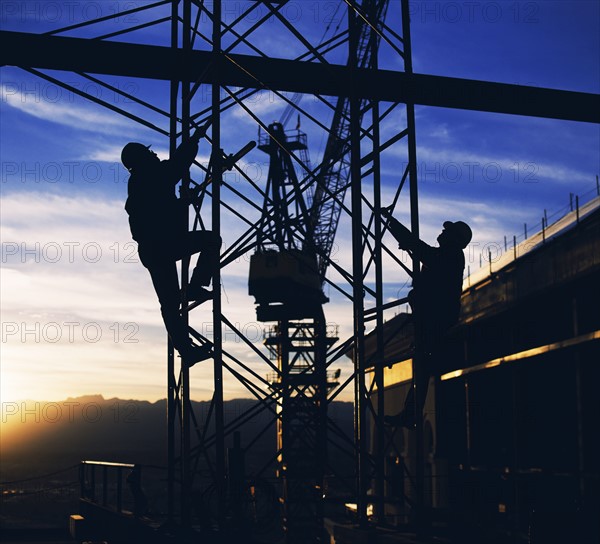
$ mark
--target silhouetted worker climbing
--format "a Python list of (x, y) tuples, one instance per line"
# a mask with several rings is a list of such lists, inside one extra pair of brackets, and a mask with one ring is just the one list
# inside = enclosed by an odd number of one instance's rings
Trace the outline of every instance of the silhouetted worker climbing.
[(437, 238), (439, 248), (430, 246), (416, 237), (403, 225), (391, 216), (390, 211), (386, 209), (381, 212), (387, 220), (389, 229), (399, 243), (399, 248), (408, 251), (422, 263), (422, 268), (408, 296), (414, 317), (413, 324), (422, 355), (419, 370), (413, 378), (414, 382), (419, 390), (419, 405), (415, 407), (414, 386), (410, 389), (402, 411), (394, 416), (385, 416), (385, 422), (391, 425), (414, 428), (416, 424), (416, 417), (421, 417), (426, 397), (430, 375), (436, 372), (442, 355), (443, 341), (448, 329), (458, 322), (463, 275), (465, 262), (463, 250), (469, 243), (472, 237), (472, 231), (467, 224), (461, 221), (443, 223), (443, 230)]
[(121, 161), (131, 174), (128, 184), (128, 196), (125, 208), (129, 216), (129, 222), (133, 239), (137, 241), (140, 260), (149, 272), (160, 303), (162, 316), (168, 333), (184, 364), (190, 366), (211, 356), (210, 345), (198, 346), (191, 341), (185, 323), (180, 314), (181, 295), (176, 265), (176, 261), (200, 252), (186, 293), (188, 301), (204, 302), (212, 297), (212, 292), (206, 289), (210, 283), (214, 266), (218, 265), (219, 238), (209, 231), (187, 231), (188, 203), (184, 198), (178, 199), (175, 194), (175, 187), (192, 163), (197, 153), (199, 140), (206, 132), (210, 122), (195, 131), (189, 141), (179, 146), (169, 160), (161, 161), (149, 146), (133, 142), (128, 143), (122, 150)]

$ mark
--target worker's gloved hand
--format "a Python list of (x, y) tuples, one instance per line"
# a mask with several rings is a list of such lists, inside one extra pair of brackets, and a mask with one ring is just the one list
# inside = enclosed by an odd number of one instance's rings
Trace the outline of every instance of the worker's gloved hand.
[(399, 244), (399, 248), (407, 250), (413, 248), (414, 244), (414, 238), (411, 232), (401, 223), (393, 217), (390, 215), (386, 217), (387, 221), (387, 226), (394, 237), (395, 237)]
[(180, 196), (185, 199), (188, 204), (195, 204), (198, 199), (203, 186), (194, 182), (187, 188), (186, 192), (182, 191)]
[(197, 128), (191, 137), (191, 139), (197, 142), (199, 142), (199, 140), (205, 136), (212, 122), (210, 118), (205, 124)]

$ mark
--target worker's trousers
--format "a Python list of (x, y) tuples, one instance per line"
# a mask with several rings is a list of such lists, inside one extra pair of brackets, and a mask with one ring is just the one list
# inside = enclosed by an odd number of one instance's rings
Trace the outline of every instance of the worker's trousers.
[(148, 269), (160, 304), (161, 312), (165, 326), (175, 348), (179, 351), (190, 344), (188, 331), (180, 312), (181, 296), (177, 270), (176, 261), (200, 252), (192, 277), (196, 281), (201, 285), (208, 286), (210, 282), (215, 266), (218, 266), (218, 257), (221, 240), (210, 231), (195, 231), (186, 233), (178, 240), (169, 242), (158, 240), (138, 244), (138, 252), (143, 265)]

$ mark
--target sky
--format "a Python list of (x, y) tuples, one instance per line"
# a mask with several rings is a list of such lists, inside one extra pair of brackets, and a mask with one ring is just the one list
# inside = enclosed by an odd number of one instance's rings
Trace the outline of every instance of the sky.
[[(127, 141), (150, 143), (162, 159), (168, 158), (168, 140), (165, 136), (17, 67), (0, 67), (1, 225), (1, 401), (13, 403), (27, 399), (54, 401), (87, 394), (154, 401), (166, 396), (166, 336), (148, 273), (139, 262), (124, 210), (128, 177), (118, 158)], [(469, 270), (476, 270), (489, 248), (504, 252), (504, 237), (524, 236), (524, 224), (533, 233), (545, 211), (551, 220), (567, 210), (571, 192), (584, 200), (593, 197), (600, 168), (600, 131), (598, 125), (417, 106), (416, 123), (420, 223), (422, 239), (433, 245), (444, 220), (465, 220), (473, 227), (474, 239), (465, 251)], [(600, 3), (593, 1), (543, 1), (411, 2), (411, 22), (414, 72), (595, 93), (600, 92)], [(5, 2), (0, 5), (1, 29), (40, 33), (144, 4), (140, 2)], [(257, 322), (252, 298), (247, 294), (248, 254), (222, 269), (223, 312), (259, 349), (266, 324)], [(337, 1), (299, 0), (289, 2), (281, 12), (313, 45), (345, 24), (345, 9)], [(45, 70), (46, 74), (168, 130), (167, 118), (81, 76)], [(273, 18), (250, 36), (251, 43), (272, 57), (293, 58), (305, 52), (304, 44)], [(222, 145), (229, 154), (257, 137), (257, 122), (237, 105), (222, 115)], [(102, 75), (102, 81), (165, 110), (168, 105), (168, 83)], [(383, 205), (391, 204), (407, 159), (403, 141), (385, 151), (382, 158)], [(67, 36), (96, 37), (168, 15), (160, 8), (63, 33)], [(326, 287), (331, 302), (324, 307), (328, 323), (344, 340), (352, 331), (350, 301)], [(287, 104), (272, 92), (262, 91), (246, 103), (265, 125), (279, 119)], [(385, 301), (406, 295), (410, 281), (389, 257), (384, 261)], [(230, 329), (224, 329), (224, 348), (264, 376), (270, 371)], [(332, 254), (338, 265), (351, 269), (350, 218), (342, 213)], [(264, 188), (268, 170), (266, 155), (256, 148), (240, 162), (241, 170), (259, 186)], [(111, 39), (161, 45), (170, 43), (167, 23)], [(307, 133), (312, 164), (318, 164), (325, 144), (325, 131), (303, 114), (300, 128)], [(191, 397), (208, 400), (213, 392), (211, 365), (193, 367)], [(223, 251), (232, 245), (246, 228), (241, 218), (223, 210)], [(259, 208), (263, 197), (240, 175), (231, 171), (225, 179)], [(380, 126), (385, 140), (405, 127), (404, 107), (398, 105)], [(328, 127), (332, 111), (313, 96), (304, 96), (300, 105)], [(191, 322), (202, 334), (212, 335), (212, 312), (209, 303), (193, 311)], [(257, 220), (258, 210), (225, 188), (222, 199), (248, 219)], [(401, 58), (385, 43), (381, 46), (380, 67), (402, 70)], [(225, 398), (249, 397), (239, 382), (225, 372)], [(196, 113), (210, 106), (210, 89), (202, 84), (191, 105)], [(249, 3), (224, 2), (224, 20), (231, 24)], [(386, 22), (400, 33), (400, 2), (391, 0)], [(239, 33), (267, 13), (265, 5), (261, 5), (236, 27)], [(408, 195), (403, 190), (394, 215), (408, 221)], [(344, 64), (346, 53), (343, 47), (328, 54), (327, 61)], [(201, 143), (197, 159), (205, 165), (211, 152), (208, 142)], [(343, 288), (350, 290), (331, 267), (327, 277)], [(339, 362), (343, 380), (351, 370), (349, 360)], [(203, 16), (199, 29), (210, 36), (209, 22)], [(370, 196), (371, 178), (365, 177), (363, 193)], [(249, 54), (250, 49), (240, 43), (232, 51)], [(396, 253), (392, 239), (385, 239), (387, 246)], [(199, 37), (194, 47), (208, 48)], [(202, 179), (198, 169), (192, 170), (193, 179)], [(210, 224), (209, 205), (202, 216)], [(339, 397), (350, 400), (350, 389)], [(287, 128), (296, 127), (296, 114)]]

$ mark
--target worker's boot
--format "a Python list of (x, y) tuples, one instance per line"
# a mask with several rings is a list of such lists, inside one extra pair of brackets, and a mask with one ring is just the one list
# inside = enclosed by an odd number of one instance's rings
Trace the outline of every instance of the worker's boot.
[(211, 358), (213, 354), (210, 344), (206, 344), (199, 346), (191, 342), (186, 348), (179, 350), (179, 353), (182, 360), (182, 364), (188, 368), (201, 361)]
[(212, 298), (213, 292), (198, 284), (190, 283), (186, 293), (188, 302), (197, 302), (201, 304)]
[(187, 296), (188, 302), (197, 302), (201, 304), (206, 301), (212, 298), (213, 292), (205, 288), (210, 284), (211, 276), (208, 270), (203, 270), (197, 265), (194, 270), (187, 289)]

